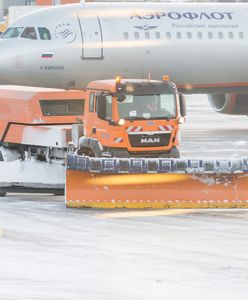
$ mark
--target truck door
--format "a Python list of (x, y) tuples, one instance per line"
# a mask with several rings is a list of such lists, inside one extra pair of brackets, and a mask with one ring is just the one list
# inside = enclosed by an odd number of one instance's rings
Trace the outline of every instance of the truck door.
[(83, 13), (78, 15), (79, 22), (80, 26), (82, 41), (82, 59), (102, 59), (103, 57), (103, 48), (102, 33), (100, 21), (97, 15), (88, 13)]

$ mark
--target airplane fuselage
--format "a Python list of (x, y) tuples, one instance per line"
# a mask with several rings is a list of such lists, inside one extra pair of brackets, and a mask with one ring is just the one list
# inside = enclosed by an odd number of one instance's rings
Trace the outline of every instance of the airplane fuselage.
[[(247, 60), (248, 46), (248, 23), (246, 19), (248, 8), (248, 4), (187, 4), (151, 3), (87, 3), (48, 8), (31, 13), (19, 19), (9, 27), (14, 28), (34, 28), (36, 33), (36, 39), (22, 37), (22, 32), (18, 37), (10, 38), (3, 37), (0, 42), (1, 61), (0, 68), (0, 84), (17, 84), (52, 87), (71, 87), (79, 89), (85, 87), (88, 82), (93, 80), (111, 78), (120, 75), (124, 78), (144, 78), (161, 79), (164, 74), (168, 74), (179, 86), (190, 91), (194, 87), (195, 91), (211, 87), (228, 88), (234, 89), (248, 86), (248, 64)], [(50, 35), (50, 39), (41, 39), (40, 28), (46, 28)]]

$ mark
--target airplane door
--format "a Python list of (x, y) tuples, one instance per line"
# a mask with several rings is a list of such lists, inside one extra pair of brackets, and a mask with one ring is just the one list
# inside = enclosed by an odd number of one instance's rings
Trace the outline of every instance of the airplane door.
[(103, 57), (103, 47), (102, 34), (100, 21), (97, 15), (93, 14), (88, 14), (84, 13), (78, 15), (81, 33), (82, 39), (82, 59), (102, 59)]

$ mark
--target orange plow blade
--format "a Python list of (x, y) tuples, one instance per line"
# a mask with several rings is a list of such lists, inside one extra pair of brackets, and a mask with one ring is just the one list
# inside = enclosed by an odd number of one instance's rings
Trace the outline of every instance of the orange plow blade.
[(247, 163), (246, 159), (230, 161), (224, 160), (220, 161), (160, 159), (101, 159), (73, 156), (68, 156), (68, 161), (66, 179), (66, 203), (67, 207), (121, 208), (243, 208), (248, 207), (248, 176)]

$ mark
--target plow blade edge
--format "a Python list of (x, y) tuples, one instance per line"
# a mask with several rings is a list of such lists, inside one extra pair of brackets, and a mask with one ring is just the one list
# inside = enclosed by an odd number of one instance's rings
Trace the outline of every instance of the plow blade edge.
[(73, 155), (68, 157), (67, 165), (66, 184), (66, 203), (67, 207), (123, 208), (243, 208), (248, 207), (248, 159), (230, 160), (195, 160), (167, 159), (144, 159), (90, 158)]

